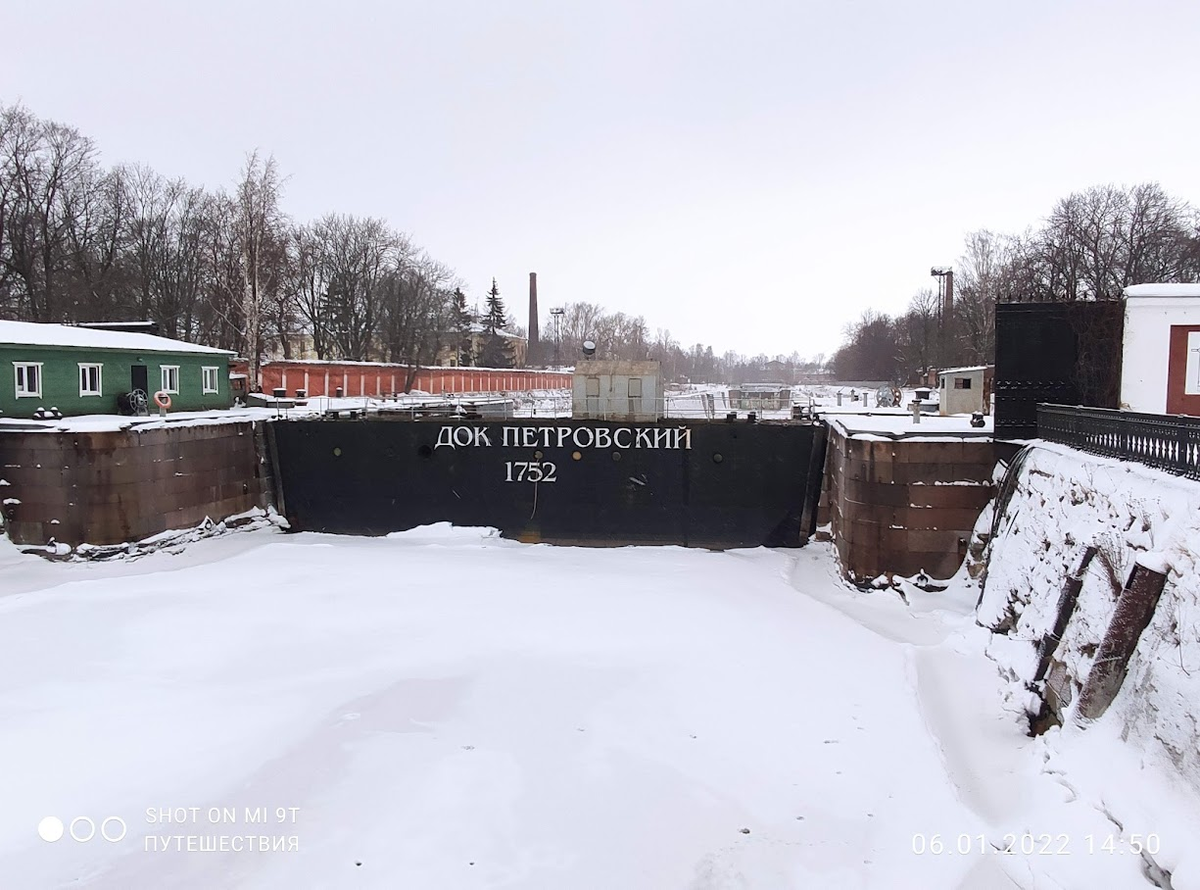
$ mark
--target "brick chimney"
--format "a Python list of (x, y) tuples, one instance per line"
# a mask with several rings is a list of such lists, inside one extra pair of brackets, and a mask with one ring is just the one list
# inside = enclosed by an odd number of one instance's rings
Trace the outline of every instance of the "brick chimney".
[(536, 272), (529, 272), (529, 316), (527, 354), (527, 362), (533, 364), (539, 362), (539, 319), (537, 301), (537, 281)]

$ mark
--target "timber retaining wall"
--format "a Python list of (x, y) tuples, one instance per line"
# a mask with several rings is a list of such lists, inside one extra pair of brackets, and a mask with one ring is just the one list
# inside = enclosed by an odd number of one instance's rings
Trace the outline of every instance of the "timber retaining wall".
[(881, 575), (913, 576), (922, 571), (934, 578), (947, 579), (957, 571), (966, 555), (974, 524), (996, 490), (992, 478), (998, 458), (1015, 450), (1012, 446), (993, 442), (990, 438), (940, 439), (849, 435), (837, 422), (829, 423), (822, 522), (828, 522), (844, 573), (853, 581), (868, 581)]
[(263, 423), (243, 421), (173, 426), (156, 425), (106, 431), (5, 431), (0, 434), (0, 478), (9, 484), (0, 487), (7, 534), (14, 543), (40, 545), (52, 541), (76, 546), (83, 543), (106, 545), (139, 540), (167, 530), (192, 527), (211, 517), (214, 521), (267, 504), (267, 466), (263, 461)]

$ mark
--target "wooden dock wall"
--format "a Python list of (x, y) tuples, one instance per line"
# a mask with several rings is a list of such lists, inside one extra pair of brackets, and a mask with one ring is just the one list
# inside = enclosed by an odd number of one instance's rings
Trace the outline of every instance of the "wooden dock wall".
[(855, 581), (867, 581), (887, 573), (909, 578), (922, 570), (937, 580), (949, 578), (956, 572), (965, 557), (971, 533), (982, 510), (994, 495), (993, 471), (999, 457), (1012, 447), (986, 439), (911, 440), (851, 437), (831, 423), (827, 445), (822, 522), (828, 520), (844, 573)]
[(239, 422), (91, 432), (7, 431), (0, 433), (0, 478), (9, 484), (0, 487), (7, 533), (14, 543), (40, 545), (53, 541), (74, 546), (83, 543), (106, 545), (139, 540), (164, 531), (196, 526), (208, 517), (215, 521), (265, 504), (270, 485), (264, 479), (266, 465), (260, 460), (263, 423)]

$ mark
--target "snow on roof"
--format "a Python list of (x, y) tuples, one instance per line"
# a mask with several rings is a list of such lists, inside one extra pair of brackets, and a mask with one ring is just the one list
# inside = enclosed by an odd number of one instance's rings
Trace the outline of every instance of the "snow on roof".
[(1127, 298), (1158, 297), (1200, 297), (1200, 283), (1146, 283), (1125, 287), (1124, 294)]
[(0, 320), (0, 344), (87, 348), (153, 352), (172, 352), (232, 355), (233, 351), (194, 344), (153, 335), (61, 325)]
[(939, 371), (939, 375), (985, 371), (990, 366), (969, 366), (967, 367), (961, 367), (945, 369)]
[[(470, 333), (475, 334), (479, 334), (490, 333), (489, 328), (484, 324), (477, 322), (470, 323)], [(496, 333), (499, 336), (512, 339), (525, 340), (526, 338), (520, 335), (513, 333), (501, 328), (497, 328)]]

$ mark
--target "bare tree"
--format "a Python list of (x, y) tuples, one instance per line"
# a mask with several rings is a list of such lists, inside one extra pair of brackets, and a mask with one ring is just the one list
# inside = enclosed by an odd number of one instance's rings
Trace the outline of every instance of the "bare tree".
[(66, 318), (111, 320), (126, 315), (128, 290), (124, 276), (125, 224), (129, 203), (123, 171), (118, 169), (105, 173), (97, 166), (89, 165), (66, 183), (63, 190), (64, 276), (62, 291), (63, 312)]
[(452, 343), (455, 318), (453, 294), (456, 284), (452, 270), (426, 255), (409, 259), (390, 272), (381, 283), (381, 316), (383, 340), (387, 356), (390, 360), (407, 363), (410, 369), (403, 389), (410, 390), (420, 366), (435, 363), (443, 346)]
[(582, 302), (565, 304), (560, 323), (564, 347), (563, 352), (565, 358), (576, 354), (582, 342), (596, 335), (596, 324), (604, 310), (597, 304)]
[(74, 129), (51, 122), (43, 122), (18, 107), (5, 115), (3, 174), (5, 180), (5, 249), (1, 255), (17, 292), (17, 315), (33, 321), (64, 321), (70, 317), (63, 279), (68, 265), (67, 219), (78, 209), (76, 203), (83, 192), (81, 184), (95, 168), (94, 145)]
[(355, 360), (366, 360), (374, 356), (380, 343), (381, 308), (393, 276), (404, 266), (411, 251), (408, 239), (392, 231), (383, 220), (331, 214), (292, 236), (292, 256), (300, 313), (310, 327), (316, 351), (321, 358), (334, 357)]
[(250, 387), (258, 388), (263, 344), (263, 328), (270, 292), (282, 285), (276, 264), (271, 262), (269, 255), (283, 239), (282, 234), (286, 228), (286, 219), (279, 207), (282, 185), (274, 157), (261, 160), (256, 150), (247, 157), (236, 192), (234, 222), (242, 269), (242, 291), (240, 329), (243, 353), (248, 357)]
[(906, 312), (896, 323), (899, 339), (899, 358), (905, 377), (922, 374), (930, 368), (941, 364), (939, 353), (940, 340), (939, 333), (940, 300), (932, 289), (927, 288), (919, 291), (911, 298)]

